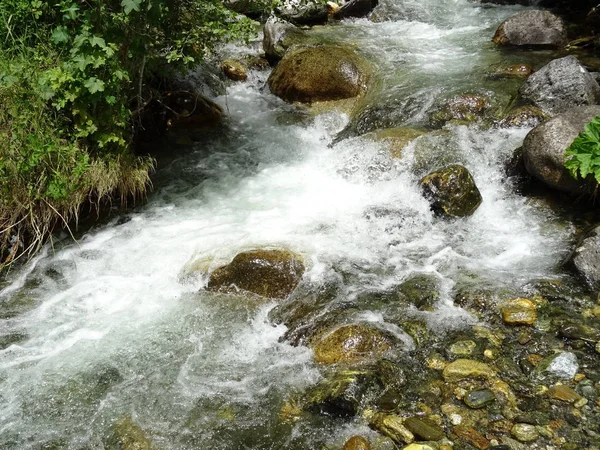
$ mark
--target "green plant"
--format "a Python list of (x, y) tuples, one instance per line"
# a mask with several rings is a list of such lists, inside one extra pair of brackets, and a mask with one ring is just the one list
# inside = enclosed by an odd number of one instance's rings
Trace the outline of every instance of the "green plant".
[(567, 149), (565, 154), (568, 158), (564, 164), (574, 178), (580, 177), (584, 179), (593, 174), (596, 182), (600, 183), (600, 116), (595, 118), (585, 126), (584, 132), (580, 133), (570, 146)]
[(4, 262), (34, 251), (43, 243), (55, 226), (76, 221), (82, 204), (143, 196), (149, 184), (149, 172), (154, 164), (152, 158), (135, 156), (132, 147), (133, 138), (141, 123), (140, 114), (153, 98), (161, 98), (164, 81), (191, 67), (208, 54), (220, 41), (247, 38), (254, 29), (253, 23), (224, 8), (220, 0), (1, 0), (0, 8), (0, 270)]

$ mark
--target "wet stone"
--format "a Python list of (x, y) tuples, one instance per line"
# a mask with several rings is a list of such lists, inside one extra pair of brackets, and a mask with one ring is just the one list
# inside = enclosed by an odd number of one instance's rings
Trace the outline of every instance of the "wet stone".
[(494, 393), (488, 389), (483, 389), (481, 390), (474, 390), (469, 392), (463, 399), (466, 405), (474, 409), (478, 409), (483, 408), (489, 404), (495, 401), (496, 398)]
[(490, 442), (480, 433), (474, 429), (466, 426), (457, 426), (453, 428), (453, 433), (464, 440), (468, 442), (475, 447), (480, 450), (485, 450), (489, 448)]
[(501, 306), (501, 312), (504, 323), (511, 325), (533, 325), (537, 317), (536, 306), (531, 300), (520, 298), (516, 299), (510, 300)]
[(570, 403), (574, 403), (582, 399), (582, 396), (575, 392), (571, 387), (564, 385), (556, 385), (549, 388), (548, 393), (549, 396), (554, 399), (559, 400)]
[(342, 450), (371, 450), (371, 447), (368, 441), (364, 437), (360, 436), (351, 436), (345, 443)]
[(522, 423), (517, 423), (511, 428), (511, 433), (518, 441), (523, 442), (531, 442), (536, 441), (539, 437), (539, 433), (534, 425)]
[(414, 416), (406, 419), (404, 422), (405, 427), (415, 435), (415, 436), (424, 440), (437, 441), (445, 437), (444, 431), (438, 426), (429, 420), (422, 417)]
[(555, 376), (560, 379), (571, 380), (575, 377), (579, 369), (579, 364), (575, 354), (568, 352), (561, 352), (543, 359), (536, 367), (536, 372), (539, 374), (550, 374)]
[(459, 356), (468, 356), (472, 355), (477, 346), (476, 342), (469, 340), (462, 341), (458, 341), (454, 343), (450, 346), (449, 351), (452, 355)]
[(360, 324), (353, 324), (340, 327), (330, 333), (324, 337), (315, 345), (314, 352), (315, 362), (322, 364), (331, 364), (343, 362), (349, 363), (376, 356), (381, 355), (391, 347), (391, 342), (379, 330)]
[(435, 448), (429, 445), (420, 443), (414, 443), (404, 447), (403, 448), (402, 450), (435, 450)]
[(452, 165), (429, 174), (419, 181), (425, 196), (429, 200), (432, 209), (436, 214), (452, 217), (464, 217), (472, 215), (482, 202), (482, 197), (469, 171), (464, 167), (460, 165)]
[(379, 413), (372, 416), (370, 423), (372, 427), (399, 444), (411, 444), (415, 439), (414, 434), (405, 427), (403, 421), (402, 417), (396, 415)]
[(494, 376), (495, 372), (489, 365), (475, 360), (463, 359), (459, 359), (445, 366), (443, 373), (443, 377), (448, 382), (454, 382), (469, 378), (490, 378)]

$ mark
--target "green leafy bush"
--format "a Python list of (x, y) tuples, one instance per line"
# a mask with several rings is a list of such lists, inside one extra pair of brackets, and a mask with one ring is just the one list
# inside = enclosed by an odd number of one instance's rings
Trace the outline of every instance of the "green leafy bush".
[(596, 117), (586, 125), (584, 130), (573, 142), (566, 151), (566, 155), (568, 158), (564, 164), (574, 178), (580, 177), (584, 179), (593, 174), (596, 182), (600, 183), (600, 117)]
[(1, 0), (0, 5), (0, 266), (18, 255), (36, 250), (56, 224), (66, 224), (75, 219), (82, 204), (115, 197), (123, 199), (145, 195), (153, 162), (151, 158), (134, 156), (132, 148), (133, 138), (140, 123), (139, 116), (149, 102), (162, 94), (148, 81), (167, 79), (191, 67), (205, 57), (220, 41), (247, 37), (254, 28), (250, 20), (240, 18), (222, 6), (221, 0), (32, 0)]

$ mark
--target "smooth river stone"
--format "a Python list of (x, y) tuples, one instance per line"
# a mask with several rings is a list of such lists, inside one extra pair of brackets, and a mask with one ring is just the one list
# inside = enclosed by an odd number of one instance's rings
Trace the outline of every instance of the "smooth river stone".
[(536, 306), (532, 301), (528, 299), (519, 298), (517, 299), (510, 300), (502, 305), (501, 310), (503, 321), (509, 325), (533, 325), (537, 317)]
[(469, 392), (463, 399), (466, 405), (474, 409), (478, 409), (482, 408), (491, 403), (495, 401), (496, 398), (494, 393), (488, 389), (483, 389), (481, 390), (474, 390)]

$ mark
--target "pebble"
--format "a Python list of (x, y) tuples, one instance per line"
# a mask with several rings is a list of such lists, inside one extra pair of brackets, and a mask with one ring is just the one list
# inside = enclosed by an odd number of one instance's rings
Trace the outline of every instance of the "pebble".
[(572, 380), (579, 370), (579, 364), (576, 355), (570, 352), (561, 352), (546, 358), (539, 363), (536, 369), (540, 372), (550, 373), (561, 379)]
[(570, 403), (574, 403), (582, 399), (581, 395), (575, 392), (571, 387), (564, 385), (556, 385), (549, 388), (548, 394), (551, 398), (563, 401)]
[(536, 427), (532, 425), (523, 423), (517, 423), (511, 428), (511, 433), (518, 441), (523, 442), (531, 442), (536, 441), (539, 437), (539, 433)]
[(414, 416), (407, 418), (404, 422), (404, 426), (412, 433), (423, 440), (430, 441), (437, 441), (445, 437), (444, 431), (438, 426), (429, 420), (422, 417)]
[(402, 448), (404, 449), (402, 450), (435, 450), (432, 446), (425, 444), (420, 444), (414, 443)]
[(463, 426), (457, 426), (453, 428), (454, 434), (467, 441), (475, 447), (480, 450), (484, 450), (489, 449), (490, 443), (482, 434), (475, 430), (475, 429)]
[(517, 299), (510, 300), (501, 306), (501, 313), (504, 322), (509, 325), (533, 325), (537, 317), (536, 306), (532, 301), (528, 299), (519, 298)]
[(454, 343), (450, 346), (450, 353), (457, 356), (470, 356), (475, 349), (477, 345), (474, 341), (470, 340), (465, 340), (463, 341), (458, 341)]
[(445, 366), (443, 372), (443, 376), (446, 382), (456, 382), (468, 378), (474, 378), (478, 377), (489, 378), (495, 376), (495, 372), (489, 365), (475, 360), (463, 359), (459, 359)]
[(463, 399), (464, 403), (471, 408), (475, 409), (479, 409), (484, 407), (489, 404), (495, 401), (496, 398), (494, 393), (488, 389), (484, 389), (480, 390), (474, 390), (469, 392)]

